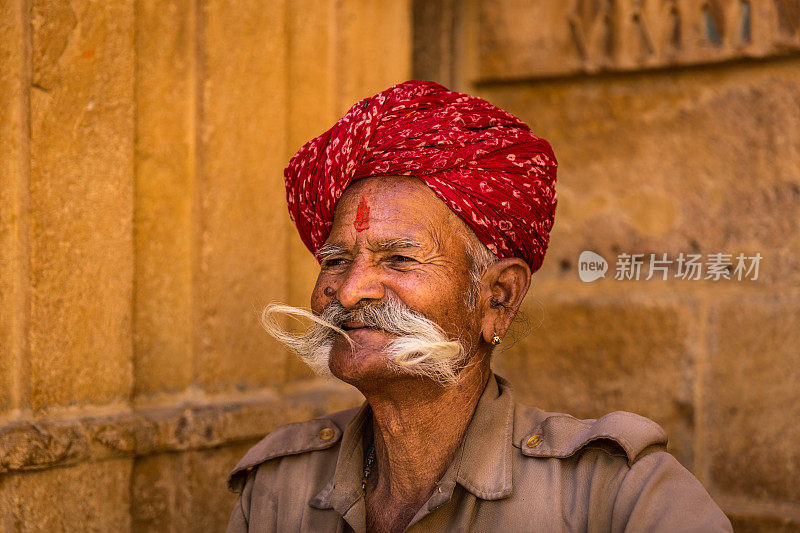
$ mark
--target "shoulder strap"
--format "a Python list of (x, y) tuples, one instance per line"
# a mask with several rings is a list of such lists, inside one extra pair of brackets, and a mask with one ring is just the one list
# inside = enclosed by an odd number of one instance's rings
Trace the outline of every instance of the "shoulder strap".
[(608, 414), (598, 419), (580, 420), (568, 415), (553, 414), (545, 418), (530, 432), (518, 444), (523, 454), (532, 457), (547, 457), (564, 458), (569, 457), (593, 442), (610, 442), (624, 452), (629, 465), (634, 463), (638, 458), (653, 450), (663, 450), (667, 443), (667, 436), (663, 429), (653, 421), (630, 412), (618, 411)]
[(272, 459), (331, 448), (338, 443), (342, 435), (342, 430), (360, 408), (354, 408), (348, 410), (335, 413), (326, 417), (281, 426), (269, 434), (251, 448), (230, 473), (228, 480), (228, 489), (234, 492), (241, 492), (248, 474), (257, 466)]

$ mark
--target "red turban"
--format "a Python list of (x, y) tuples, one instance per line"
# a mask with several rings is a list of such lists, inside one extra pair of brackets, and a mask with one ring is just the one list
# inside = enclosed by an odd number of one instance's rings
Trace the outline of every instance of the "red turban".
[(520, 256), (535, 271), (541, 266), (548, 243), (556, 205), (555, 185), (557, 162), (549, 143), (531, 133), (530, 128), (519, 119), (479, 98), (451, 91), (433, 82), (409, 81), (390, 88), (353, 106), (331, 129), (304, 145), (291, 160), (284, 172), (290, 216), (306, 246), (315, 254), (329, 236), (338, 199), (353, 180), (373, 176), (405, 175), (419, 178), (460, 217), (495, 255), (502, 257)]

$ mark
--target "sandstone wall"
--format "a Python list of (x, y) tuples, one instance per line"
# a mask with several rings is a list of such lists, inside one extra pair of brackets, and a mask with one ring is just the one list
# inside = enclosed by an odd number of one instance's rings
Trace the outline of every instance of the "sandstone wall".
[[(483, 97), (521, 117), (552, 144), (559, 159), (558, 208), (549, 254), (524, 304), (531, 331), (496, 358), (496, 371), (509, 376), (523, 402), (592, 419), (614, 409), (638, 411), (666, 427), (672, 453), (700, 478), (733, 521), (736, 531), (800, 531), (800, 431), (795, 421), (800, 418), (800, 170), (800, 1), (653, 1), (441, 0), (415, 3), (415, 77), (432, 78)], [(659, 272), (648, 281), (650, 253), (662, 260), (664, 252), (673, 260), (680, 254), (721, 254), (736, 254), (762, 255), (758, 280), (681, 280), (673, 263), (665, 281)], [(610, 263), (606, 277), (585, 284), (578, 277), (578, 258), (584, 250), (596, 251)], [(640, 280), (615, 280), (616, 260), (622, 254), (646, 254)]]
[(319, 382), (262, 333), (257, 319), (263, 305), (276, 299), (306, 306), (316, 265), (300, 243), (287, 217), (282, 170), (300, 144), (323, 131), (355, 101), (411, 76), (411, 3), (393, 0), (248, 1), (238, 2), (175, 0), (58, 1), (1, 0), (0, 9), (0, 531), (222, 531), (235, 500), (225, 489), (225, 476), (251, 443), (279, 425), (356, 404), (361, 397), (352, 389)]

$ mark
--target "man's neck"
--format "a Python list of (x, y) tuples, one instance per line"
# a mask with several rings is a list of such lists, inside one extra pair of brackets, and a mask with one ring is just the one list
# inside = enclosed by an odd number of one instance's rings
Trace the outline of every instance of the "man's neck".
[(444, 387), (424, 379), (403, 379), (374, 388), (366, 387), (362, 391), (373, 411), (372, 427), (375, 450), (375, 463), (368, 483), (367, 516), (368, 530), (402, 531), (431, 494), (453, 459), (463, 438), (490, 373), (487, 362), (467, 366), (461, 373), (459, 383), (450, 387)]

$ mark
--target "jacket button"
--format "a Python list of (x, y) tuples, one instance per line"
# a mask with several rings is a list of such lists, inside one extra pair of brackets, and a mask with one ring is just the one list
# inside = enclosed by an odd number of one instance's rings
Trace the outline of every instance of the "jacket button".
[(330, 428), (323, 428), (319, 433), (319, 438), (324, 441), (330, 440), (334, 435), (334, 431)]
[(542, 440), (542, 436), (537, 434), (530, 437), (526, 443), (528, 447), (532, 448), (536, 447), (541, 444)]

